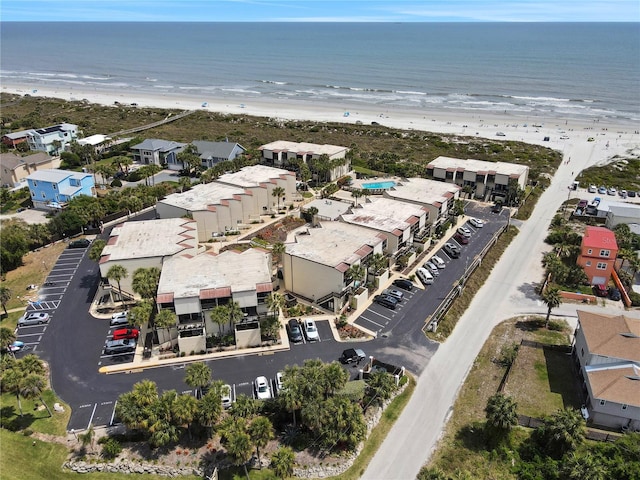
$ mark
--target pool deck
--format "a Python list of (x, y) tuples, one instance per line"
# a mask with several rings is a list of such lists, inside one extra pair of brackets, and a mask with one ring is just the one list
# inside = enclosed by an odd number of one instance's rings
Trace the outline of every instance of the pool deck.
[[(402, 180), (398, 177), (375, 177), (367, 179), (354, 179), (349, 187), (352, 189), (364, 189), (364, 184), (375, 184), (379, 183), (392, 182), (395, 184)], [(383, 190), (387, 188), (378, 188), (380, 189), (373, 188), (369, 188), (369, 190)]]

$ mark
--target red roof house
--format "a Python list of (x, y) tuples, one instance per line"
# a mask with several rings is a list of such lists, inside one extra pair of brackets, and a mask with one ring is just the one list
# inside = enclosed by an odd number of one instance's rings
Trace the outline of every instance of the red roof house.
[(604, 227), (587, 226), (581, 245), (581, 252), (577, 260), (577, 264), (583, 268), (591, 285), (607, 285), (611, 277), (617, 255), (618, 248), (614, 232)]

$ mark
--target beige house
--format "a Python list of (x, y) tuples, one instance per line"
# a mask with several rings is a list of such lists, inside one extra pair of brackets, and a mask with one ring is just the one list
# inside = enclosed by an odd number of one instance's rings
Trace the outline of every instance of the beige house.
[(578, 326), (575, 333), (573, 353), (586, 396), (585, 408), (588, 413), (589, 422), (595, 425), (627, 431), (640, 431), (640, 319), (632, 318), (622, 315), (605, 315), (578, 310)]
[[(195, 256), (183, 255), (169, 258), (164, 262), (158, 288), (157, 303), (159, 309), (168, 308), (177, 315), (177, 324), (161, 342), (177, 342), (181, 351), (190, 352), (200, 352), (206, 349), (206, 337), (230, 331), (232, 327), (228, 324), (218, 325), (212, 319), (212, 311), (217, 306), (236, 302), (243, 312), (245, 319), (250, 320), (268, 312), (266, 300), (272, 290), (271, 265), (271, 256), (269, 252), (259, 249), (250, 249), (241, 253), (234, 251), (226, 251), (218, 255), (207, 253)], [(261, 344), (260, 330), (242, 328), (245, 322), (241, 321), (232, 331), (241, 330), (242, 334), (236, 333), (236, 347), (256, 346)]]
[(0, 154), (0, 185), (9, 187), (10, 188), (19, 187), (20, 185), (27, 186), (26, 177), (38, 170), (55, 169), (59, 168), (61, 161), (59, 157), (53, 157), (43, 151), (38, 153), (23, 156), (12, 153), (6, 153)]
[(103, 250), (99, 263), (101, 276), (114, 301), (118, 300), (118, 283), (107, 280), (107, 274), (112, 265), (121, 265), (127, 270), (128, 275), (119, 282), (124, 297), (137, 298), (132, 289), (132, 282), (134, 271), (139, 268), (146, 268), (155, 267), (161, 269), (166, 260), (177, 255), (195, 255), (204, 250), (198, 246), (197, 235), (197, 226), (195, 221), (181, 218), (127, 222), (114, 227), (107, 243)]
[(332, 163), (327, 181), (333, 181), (349, 173), (351, 169), (350, 161), (345, 157), (349, 149), (347, 147), (324, 144), (314, 144), (302, 142), (293, 142), (280, 140), (258, 147), (262, 152), (262, 160), (268, 163), (279, 166), (285, 166), (294, 161), (300, 161), (307, 163), (311, 160), (318, 159), (325, 154)]
[(427, 211), (425, 207), (388, 198), (380, 198), (376, 199), (369, 199), (365, 202), (353, 208), (346, 214), (341, 215), (341, 220), (347, 223), (364, 227), (383, 234), (386, 239), (386, 248), (384, 253), (392, 255), (404, 248), (413, 244), (414, 234), (425, 228), (426, 223)]
[(528, 182), (529, 167), (524, 165), (502, 162), (492, 162), (469, 159), (465, 160), (441, 156), (427, 164), (427, 177), (432, 179), (455, 184), (461, 187), (470, 187), (474, 193), (475, 198), (486, 200), (494, 200), (496, 196), (504, 198), (509, 190), (509, 181), (515, 181), (523, 190)]
[[(223, 174), (216, 181), (216, 183), (245, 189), (246, 192), (250, 194), (253, 199), (253, 205), (254, 211), (263, 214), (269, 214), (275, 212), (279, 206), (284, 206), (291, 205), (296, 194), (296, 180), (295, 173), (283, 169), (271, 167), (266, 165), (255, 165), (242, 168), (238, 172)], [(274, 189), (280, 186), (283, 190), (283, 195), (278, 198), (273, 195)]]
[(257, 209), (252, 193), (244, 188), (211, 182), (207, 184), (200, 184), (183, 193), (174, 193), (157, 202), (156, 207), (157, 215), (161, 218), (177, 218), (190, 215), (197, 224), (198, 238), (199, 242), (205, 242), (213, 237), (224, 235), (227, 232), (237, 230), (241, 225), (250, 223), (259, 220), (263, 209)]
[(370, 229), (341, 222), (328, 222), (320, 223), (317, 228), (304, 227), (291, 233), (291, 241), (285, 244), (285, 252), (283, 256), (283, 274), (286, 290), (317, 304), (324, 308), (337, 312), (345, 306), (354, 283), (347, 273), (350, 266), (361, 264), (365, 265), (370, 257), (377, 253), (382, 254), (386, 247), (386, 236)]
[(393, 187), (383, 193), (384, 197), (420, 206), (424, 208), (427, 212), (426, 223), (426, 228), (430, 231), (437, 226), (447, 220), (449, 212), (453, 207), (455, 200), (459, 199), (461, 189), (459, 186), (442, 182), (420, 178), (402, 179)]

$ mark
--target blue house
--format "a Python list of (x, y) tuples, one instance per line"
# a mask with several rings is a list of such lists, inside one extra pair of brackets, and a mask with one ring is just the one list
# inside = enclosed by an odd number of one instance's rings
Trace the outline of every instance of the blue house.
[(89, 173), (84, 173), (55, 169), (46, 169), (37, 171), (28, 176), (27, 180), (34, 208), (45, 210), (58, 210), (63, 208), (71, 199), (81, 195), (95, 196), (95, 187), (93, 175)]

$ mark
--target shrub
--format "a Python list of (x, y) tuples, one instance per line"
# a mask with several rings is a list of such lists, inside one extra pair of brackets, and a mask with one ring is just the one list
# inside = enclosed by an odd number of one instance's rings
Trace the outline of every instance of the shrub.
[(632, 306), (640, 306), (640, 294), (639, 294), (634, 291), (630, 291), (629, 294), (630, 299), (632, 303)]
[(111, 186), (114, 187), (122, 187), (122, 183), (120, 179), (115, 179), (111, 182)]
[(29, 428), (25, 428), (27, 429), (24, 429), (22, 433), (23, 433), (24, 436), (31, 436), (33, 434), (33, 430)]
[(108, 438), (104, 443), (102, 449), (102, 454), (107, 458), (112, 459), (118, 456), (122, 450), (122, 448), (119, 442), (113, 438)]

